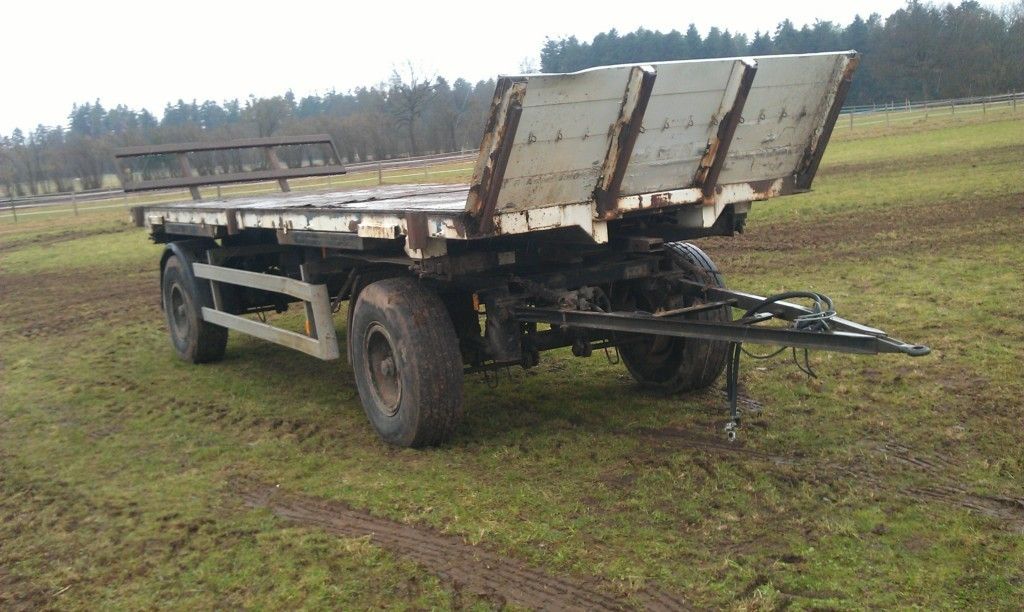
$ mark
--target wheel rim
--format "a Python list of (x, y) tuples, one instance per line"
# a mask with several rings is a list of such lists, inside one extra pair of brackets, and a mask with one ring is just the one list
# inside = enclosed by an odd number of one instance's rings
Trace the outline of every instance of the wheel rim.
[(172, 327), (177, 338), (185, 338), (189, 330), (189, 322), (187, 312), (187, 302), (184, 293), (178, 284), (173, 284), (170, 293), (168, 306), (168, 310)]
[(390, 336), (385, 328), (379, 322), (373, 322), (369, 326), (364, 337), (364, 343), (365, 367), (370, 374), (371, 390), (376, 400), (374, 404), (378, 411), (387, 416), (394, 416), (398, 411), (402, 395), (402, 387), (396, 355)]

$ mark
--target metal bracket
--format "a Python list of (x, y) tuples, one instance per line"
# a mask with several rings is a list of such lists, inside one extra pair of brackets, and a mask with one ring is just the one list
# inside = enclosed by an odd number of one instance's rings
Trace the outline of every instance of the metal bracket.
[[(214, 289), (216, 308), (202, 307), (202, 314), (204, 321), (253, 336), (327, 360), (339, 359), (340, 353), (331, 311), (330, 298), (326, 285), (309, 283), (285, 277), (241, 270), (208, 264), (193, 263), (193, 271), (196, 278), (209, 280)], [(309, 336), (278, 328), (271, 325), (224, 312), (220, 308), (216, 283), (226, 283), (289, 295), (304, 300), (310, 332)]]

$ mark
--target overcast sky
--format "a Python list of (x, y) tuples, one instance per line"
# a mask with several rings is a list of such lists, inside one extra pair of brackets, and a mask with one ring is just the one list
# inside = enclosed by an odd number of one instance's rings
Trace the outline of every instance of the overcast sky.
[(854, 3), (817, 0), (775, 0), (755, 3), (724, 0), (697, 3), (627, 0), (623, 2), (536, 0), (455, 2), (419, 1), (405, 6), (399, 2), (242, 2), (203, 0), (55, 2), (44, 0), (9, 0), (0, 9), (0, 53), (3, 83), (0, 98), (0, 134), (8, 134), (16, 127), (65, 124), (72, 104), (100, 99), (106, 107), (123, 103), (135, 109), (147, 108), (159, 118), (166, 103), (179, 99), (216, 100), (277, 95), (291, 88), (297, 96), (379, 83), (409, 60), (430, 74), (473, 80), (517, 72), (526, 58), (539, 68), (539, 51), (546, 39), (576, 35), (581, 41), (614, 27), (622, 34), (643, 27), (660, 31), (684, 30), (693, 21), (704, 35), (711, 25), (749, 34), (772, 29), (787, 17), (799, 26), (820, 19), (847, 24), (856, 13), (887, 15), (904, 4), (903, 0), (860, 0)]

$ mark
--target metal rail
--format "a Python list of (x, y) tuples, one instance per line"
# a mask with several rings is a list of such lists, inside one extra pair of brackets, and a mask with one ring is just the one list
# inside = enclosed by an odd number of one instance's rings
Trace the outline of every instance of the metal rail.
[(900, 353), (914, 356), (927, 355), (929, 348), (918, 345), (911, 345), (888, 337), (838, 331), (820, 332), (781, 328), (758, 327), (739, 323), (721, 323), (664, 317), (658, 318), (646, 313), (608, 313), (532, 308), (515, 308), (514, 313), (518, 320), (576, 328), (744, 343), (762, 344), (861, 354)]
[[(238, 139), (234, 140), (122, 147), (115, 152), (115, 163), (124, 191), (130, 192), (180, 188), (188, 188), (194, 200), (201, 200), (199, 186), (271, 180), (277, 180), (283, 192), (290, 192), (288, 178), (295, 178), (336, 175), (347, 173), (332, 139), (328, 134)], [(234, 150), (261, 149), (266, 163), (266, 169), (214, 174), (203, 176), (194, 176), (188, 153)], [(181, 176), (136, 180), (125, 160), (156, 155), (172, 155), (176, 157)], [(280, 160), (277, 154), (278, 146), (318, 145), (328, 147), (330, 152), (324, 165), (290, 168)]]
[(308, 336), (225, 312), (216, 308), (202, 307), (202, 314), (204, 321), (231, 329), (310, 354), (324, 360), (338, 359), (340, 354), (330, 306), (330, 298), (326, 285), (308, 283), (290, 278), (194, 262), (193, 271), (197, 278), (259, 289), (288, 295), (304, 300), (309, 332)]

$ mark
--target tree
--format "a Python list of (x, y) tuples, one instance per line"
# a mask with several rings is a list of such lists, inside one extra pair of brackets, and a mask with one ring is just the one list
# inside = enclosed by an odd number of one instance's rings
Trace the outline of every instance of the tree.
[(409, 140), (409, 150), (412, 155), (417, 155), (419, 151), (417, 144), (417, 124), (435, 91), (435, 86), (432, 82), (432, 78), (423, 78), (418, 75), (411, 62), (407, 62), (407, 73), (404, 77), (397, 69), (393, 70), (387, 97), (388, 110), (399, 128), (403, 128)]
[(292, 106), (283, 96), (277, 96), (272, 98), (258, 99), (251, 97), (247, 104), (244, 114), (247, 120), (255, 126), (257, 137), (270, 137), (276, 132), (283, 122), (292, 116)]

